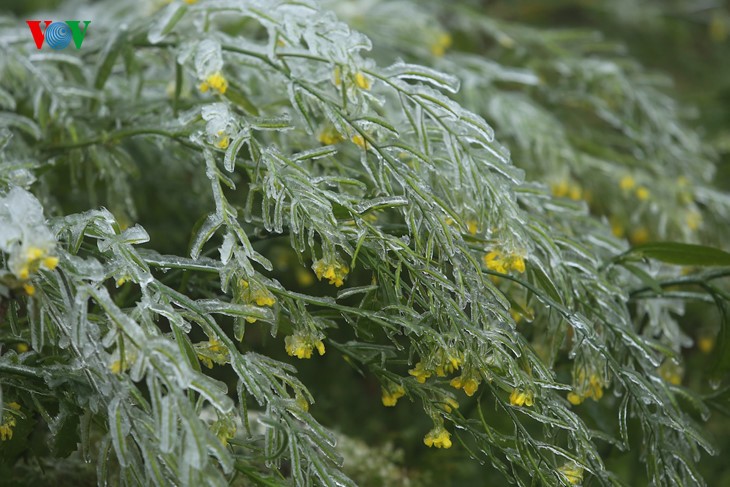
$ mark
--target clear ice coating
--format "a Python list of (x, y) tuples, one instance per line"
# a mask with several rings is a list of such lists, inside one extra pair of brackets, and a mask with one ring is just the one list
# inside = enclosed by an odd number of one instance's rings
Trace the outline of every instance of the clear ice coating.
[(199, 43), (195, 52), (195, 68), (197, 75), (200, 79), (204, 79), (212, 74), (220, 71), (223, 67), (223, 61), (220, 43), (211, 39), (205, 39)]

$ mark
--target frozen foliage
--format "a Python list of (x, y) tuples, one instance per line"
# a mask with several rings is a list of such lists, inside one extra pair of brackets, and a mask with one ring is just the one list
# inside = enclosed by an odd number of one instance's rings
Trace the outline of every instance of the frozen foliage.
[[(608, 125), (624, 132), (620, 146), (641, 161), (660, 156), (674, 171), (686, 157), (705, 157), (698, 136), (676, 124), (668, 132), (658, 121), (677, 118), (673, 102), (643, 79), (638, 68), (578, 55), (518, 69), (472, 55), (441, 57), (443, 49), (404, 48), (403, 56), (439, 54), (438, 70), (396, 60), (383, 67), (367, 56), (372, 42), (313, 1), (202, 0), (198, 2), (101, 2), (88, 7), (96, 28), (79, 55), (29, 55), (26, 32), (3, 33), (0, 66), (3, 105), (0, 166), (0, 243), (7, 275), (0, 290), (14, 289), (11, 339), (30, 342), (32, 350), (0, 356), (0, 371), (28, 379), (2, 381), (4, 395), (41, 409), (30, 398), (41, 388), (56, 400), (57, 417), (40, 410), (55, 438), (79, 413), (81, 453), (96, 463), (99, 482), (151, 485), (227, 485), (234, 474), (276, 485), (351, 485), (334, 436), (307, 412), (314, 399), (292, 365), (250, 350), (243, 333), (250, 326), (266, 329), (292, 357), (304, 358), (335, 352), (382, 383), (386, 406), (404, 396), (420, 403), (435, 428), (425, 436), (426, 445), (446, 448), (457, 443), (520, 485), (573, 483), (577, 475), (603, 486), (617, 483), (599, 453), (602, 443), (629, 448), (628, 420), (638, 419), (648, 472), (654, 484), (681, 485), (700, 482), (695, 466), (701, 450), (713, 451), (677, 397), (688, 397), (704, 413), (702, 401), (663, 378), (658, 367), (686, 342), (671, 316), (682, 313), (682, 299), (663, 299), (637, 305), (630, 291), (661, 286), (656, 264), (631, 260), (626, 241), (612, 236), (611, 227), (563, 194), (551, 194), (549, 175), (601, 169), (614, 176), (615, 154), (604, 154), (591, 133), (576, 143), (551, 107), (578, 101)], [(173, 200), (196, 218), (187, 256), (157, 253), (154, 227), (135, 225), (146, 199), (131, 188), (139, 178), (149, 183), (159, 206)], [(277, 264), (261, 243), (282, 236), (317, 278), (342, 289), (335, 298), (289, 289), (272, 276)], [(475, 16), (457, 14), (454, 20), (495, 36), (500, 43), (521, 42), (524, 57), (563, 41)], [(574, 407), (587, 398), (600, 399), (606, 391), (612, 423), (593, 425)], [(460, 414), (454, 405), (453, 388), (482, 395), (475, 415)], [(427, 23), (427, 11), (405, 1), (382, 4), (384, 19), (398, 7)], [(640, 208), (659, 222), (658, 234), (675, 235), (659, 203)], [(27, 276), (20, 273), (31, 246), (50, 259)], [(72, 212), (81, 190), (63, 191), (67, 180), (89, 190), (87, 212)], [(227, 383), (209, 376), (201, 366), (223, 366), (235, 376)], [(638, 168), (629, 191), (652, 183), (648, 168)], [(509, 432), (490, 423), (490, 411), (507, 416), (513, 427)], [(704, 158), (690, 184), (704, 182), (713, 166)], [(513, 164), (504, 139), (519, 149), (521, 169)], [(163, 193), (166, 179), (180, 180), (178, 195)], [(335, 327), (350, 336), (343, 344), (327, 337)], [(374, 37), (390, 28), (372, 16)], [(543, 84), (546, 73), (564, 80), (555, 87)], [(360, 8), (347, 2), (342, 14), (358, 15)], [(46, 206), (47, 224), (39, 201), (26, 190), (32, 188)], [(518, 86), (521, 90), (500, 91), (500, 82)], [(534, 94), (552, 105), (543, 107), (530, 97)], [(517, 322), (532, 321), (529, 334)], [(253, 407), (259, 428), (249, 425)], [(494, 137), (493, 120), (505, 137)], [(620, 95), (617, 107), (606, 100)]]

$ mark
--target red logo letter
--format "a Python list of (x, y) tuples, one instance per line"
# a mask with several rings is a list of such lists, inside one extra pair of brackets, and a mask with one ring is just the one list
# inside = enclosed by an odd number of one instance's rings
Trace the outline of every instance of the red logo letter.
[[(41, 31), (40, 25), (41, 21), (37, 20), (33, 21), (28, 20), (27, 23), (31, 31), (34, 40), (36, 45), (39, 50), (41, 49), (44, 41), (44, 32)], [(46, 28), (53, 22), (46, 20), (45, 25)]]

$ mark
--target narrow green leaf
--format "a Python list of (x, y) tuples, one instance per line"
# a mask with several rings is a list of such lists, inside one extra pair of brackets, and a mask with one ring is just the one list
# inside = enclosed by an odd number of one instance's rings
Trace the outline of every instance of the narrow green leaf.
[(717, 248), (699, 245), (674, 242), (656, 242), (637, 246), (632, 248), (626, 255), (638, 255), (672, 264), (692, 266), (730, 266), (730, 254), (722, 250)]
[(166, 7), (158, 21), (149, 32), (148, 38), (151, 43), (156, 44), (162, 40), (176, 25), (181, 19), (187, 10), (188, 6), (184, 3), (180, 2), (175, 2), (170, 4)]

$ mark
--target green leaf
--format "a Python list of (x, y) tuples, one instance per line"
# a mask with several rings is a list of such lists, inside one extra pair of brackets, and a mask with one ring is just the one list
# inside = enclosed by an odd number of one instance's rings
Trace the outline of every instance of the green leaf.
[(642, 269), (636, 266), (626, 263), (622, 263), (622, 266), (628, 270), (638, 278), (640, 279), (645, 286), (651, 289), (658, 294), (662, 294), (663, 291), (659, 283), (650, 275)]
[(163, 12), (160, 17), (160, 18), (150, 30), (148, 37), (149, 41), (153, 44), (157, 44), (159, 42), (169, 33), (170, 33), (186, 12), (188, 7), (182, 3), (171, 3)]
[(563, 304), (562, 296), (558, 293), (557, 289), (552, 281), (539, 267), (535, 266), (530, 266), (530, 271), (534, 278), (534, 282), (543, 290), (549, 295), (549, 297), (557, 303)]
[(103, 88), (111, 73), (116, 60), (121, 51), (120, 46), (123, 42), (126, 36), (124, 31), (116, 31), (107, 42), (105, 47), (100, 57), (101, 59), (98, 65), (94, 83), (94, 88), (99, 90)]
[(663, 262), (672, 264), (692, 266), (730, 266), (730, 254), (722, 250), (717, 248), (699, 245), (674, 242), (657, 242), (637, 246), (628, 251), (627, 255), (638, 255)]
[[(79, 416), (66, 410), (59, 415), (58, 419), (59, 425), (56, 425), (58, 429), (53, 437), (52, 448), (53, 454), (60, 459), (66, 457), (76, 450), (79, 439)], [(62, 402), (62, 409), (67, 409), (67, 407)]]

